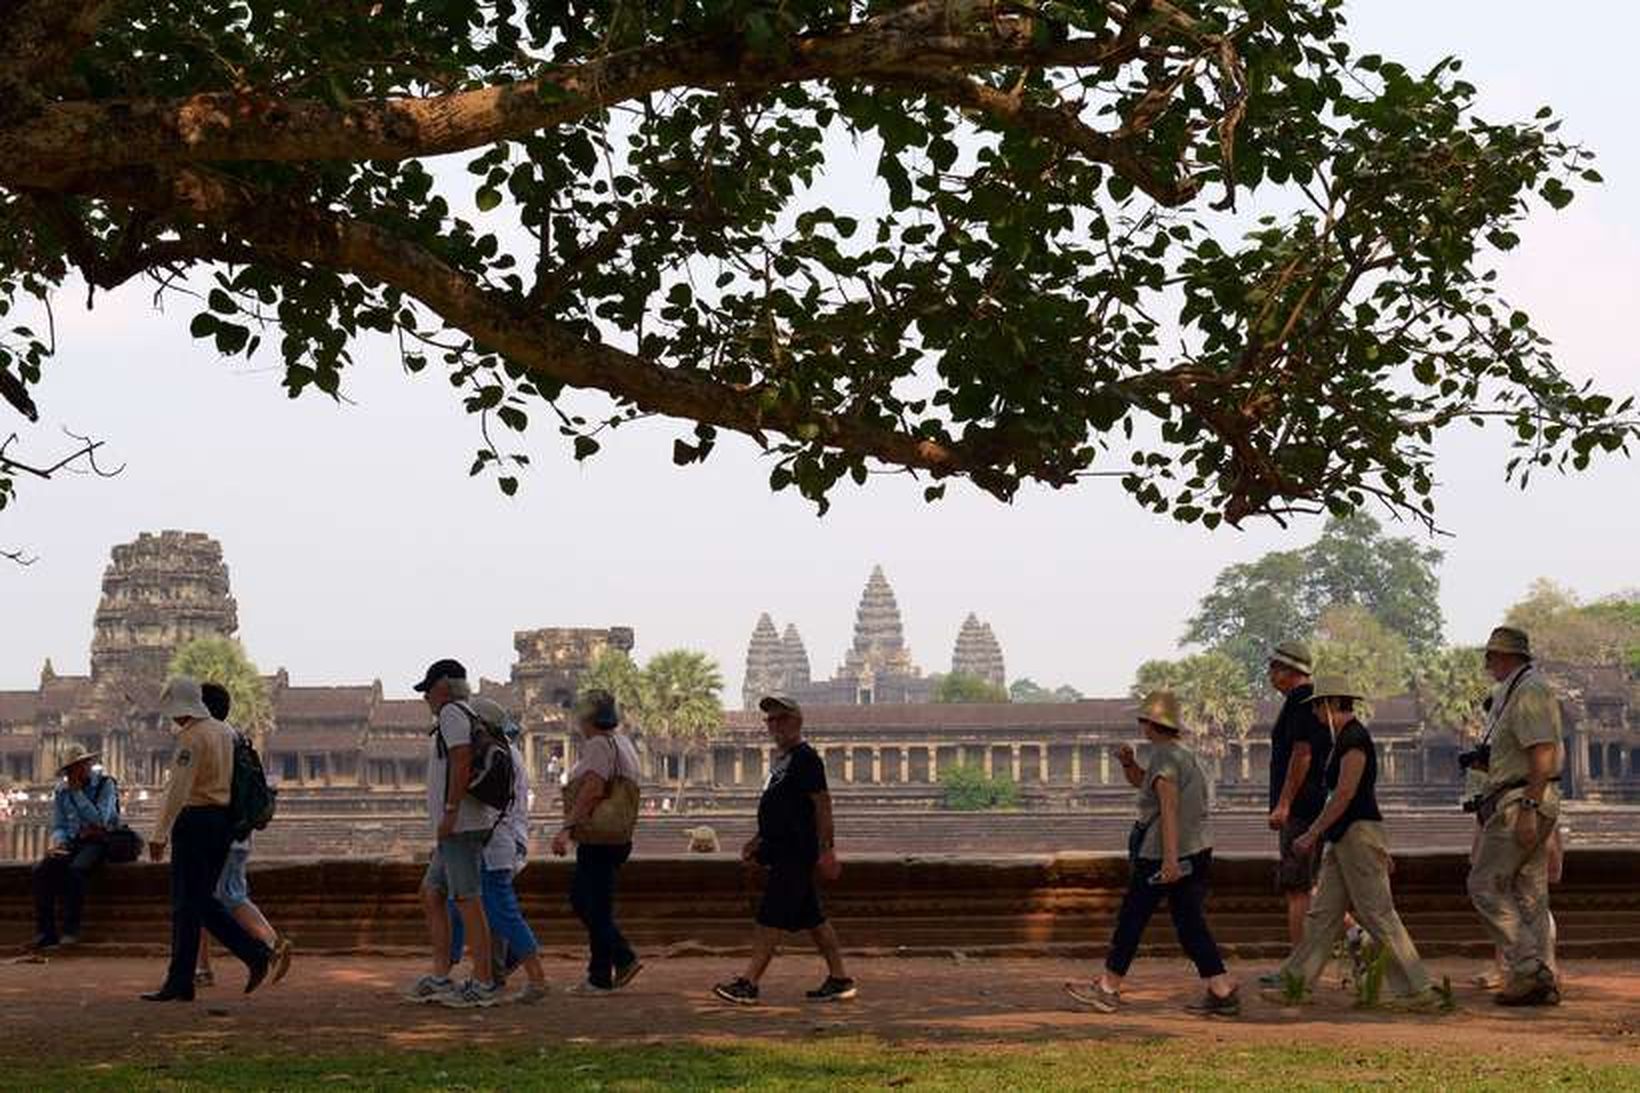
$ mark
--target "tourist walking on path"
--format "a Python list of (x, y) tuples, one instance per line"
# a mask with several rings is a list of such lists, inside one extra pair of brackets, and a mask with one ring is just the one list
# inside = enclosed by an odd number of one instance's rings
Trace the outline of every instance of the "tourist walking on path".
[(1558, 699), (1533, 663), (1528, 634), (1518, 629), (1500, 626), (1491, 633), (1485, 651), (1485, 667), (1499, 686), (1491, 706), (1477, 766), (1486, 772), (1476, 814), (1481, 830), (1466, 888), (1507, 968), (1507, 981), (1494, 999), (1500, 1004), (1512, 1006), (1555, 1005), (1561, 997), (1552, 964), (1551, 922), (1548, 891), (1548, 838), (1559, 820), (1562, 729)]
[(1203, 995), (1185, 1008), (1202, 1016), (1233, 1017), (1240, 1013), (1239, 991), (1227, 971), (1204, 914), (1212, 859), (1208, 776), (1194, 754), (1179, 743), (1182, 727), (1177, 697), (1165, 689), (1146, 696), (1137, 717), (1151, 748), (1147, 767), (1140, 767), (1129, 744), (1116, 750), (1126, 780), (1138, 790), (1139, 817), (1129, 838), (1130, 877), (1102, 974), (1090, 985), (1066, 983), (1066, 990), (1075, 1000), (1099, 1012), (1112, 1013), (1120, 1007), (1122, 983), (1136, 955), (1145, 927), (1164, 897), (1180, 944), (1206, 986)]
[[(290, 940), (280, 937), (257, 906), (250, 899), (247, 874), (251, 845), (251, 835), (230, 843), (229, 852), (215, 891), (215, 897), (251, 935), (274, 949), (276, 956), (273, 970), (270, 974), (270, 986), (279, 982), (288, 970), (292, 948)], [(231, 696), (224, 686), (211, 682), (201, 684), (202, 699), (211, 716), (242, 736), (228, 720), (231, 712)], [(196, 985), (207, 986), (214, 984), (209, 945), (202, 930), (197, 971), (195, 977)]]
[[(423, 694), (437, 721), (429, 736), (429, 756), (427, 764), (427, 805), (435, 843), (422, 884), (422, 898), (431, 944), (431, 972), (414, 983), (409, 995), (412, 1001), (435, 1002), (458, 1008), (494, 1005), (500, 1000), (492, 963), (490, 937), (481, 901), (482, 850), (500, 818), (497, 810), (476, 800), (467, 791), (471, 779), (476, 717), (465, 703), (471, 694), (464, 667), (452, 658), (435, 661), (414, 689)], [(471, 955), (472, 977), (458, 986), (450, 976), (453, 967), (451, 917), (446, 907), (449, 900), (455, 901)]]
[[(512, 799), (484, 848), (482, 860), (481, 900), (490, 932), (495, 981), (501, 985), (513, 968), (523, 966), (529, 982), (509, 1000), (530, 1005), (547, 997), (547, 984), (536, 938), (524, 918), (514, 886), (514, 877), (527, 866), (528, 842), (529, 779), (524, 758), (515, 741), (521, 729), (497, 702), (480, 696), (471, 700), (472, 711), (482, 720), (504, 732), (513, 760)], [(460, 961), (466, 935), (457, 909), (452, 906), (451, 965)]]
[(1377, 756), (1371, 735), (1355, 713), (1361, 692), (1340, 678), (1323, 678), (1315, 684), (1311, 701), (1313, 716), (1329, 731), (1333, 741), (1324, 781), (1330, 795), (1323, 810), (1295, 844), (1301, 853), (1324, 841), (1326, 847), (1319, 886), (1307, 918), (1302, 939), (1277, 972), (1260, 979), (1269, 1000), (1290, 1002), (1285, 985), (1295, 979), (1313, 989), (1344, 930), (1347, 913), (1384, 948), (1388, 960), (1387, 979), (1398, 1007), (1434, 1011), (1445, 1006), (1393, 905), (1390, 879), (1393, 867), (1376, 798)]
[(160, 861), (173, 839), (171, 873), (172, 913), (172, 945), (168, 971), (161, 989), (141, 996), (148, 1001), (191, 1001), (202, 927), (246, 965), (249, 973), (244, 992), (254, 991), (275, 968), (277, 955), (273, 947), (252, 936), (217, 900), (215, 893), (232, 840), (231, 798), (235, 732), (212, 716), (203, 702), (200, 683), (185, 676), (170, 679), (161, 696), (161, 714), (180, 728), (169, 781), (149, 846), (152, 860)]
[(758, 1003), (760, 982), (784, 933), (807, 931), (826, 963), (829, 975), (819, 987), (806, 993), (812, 1001), (836, 1001), (854, 998), (857, 986), (845, 969), (840, 943), (821, 903), (817, 880), (835, 880), (841, 872), (834, 846), (834, 824), (824, 763), (814, 749), (801, 739), (803, 719), (799, 704), (784, 697), (764, 697), (758, 704), (778, 751), (769, 768), (759, 805), (757, 835), (743, 847), (742, 860), (766, 868), (766, 886), (756, 918), (751, 957), (742, 976), (714, 986), (714, 995), (727, 1002), (744, 1005)]
[[(43, 949), (61, 944), (74, 945), (79, 939), (87, 878), (107, 860), (107, 836), (120, 825), (119, 788), (112, 777), (93, 767), (99, 754), (71, 744), (58, 771), (62, 779), (54, 791), (49, 846), (46, 856), (35, 866), (32, 876), (37, 932), (30, 948)], [(62, 913), (62, 932), (58, 932), (57, 909), (60, 902)]]
[(615, 920), (615, 897), (619, 868), (629, 859), (639, 810), (638, 786), (641, 769), (636, 749), (626, 734), (619, 732), (620, 718), (615, 699), (606, 691), (594, 690), (581, 695), (574, 711), (583, 742), (562, 792), (565, 820), (551, 842), (554, 855), (564, 856), (573, 840), (576, 859), (570, 894), (571, 907), (586, 929), (590, 951), (585, 981), (570, 988), (573, 993), (602, 994), (627, 986), (643, 967)]
[(1285, 897), (1290, 944), (1296, 946), (1302, 937), (1313, 889), (1319, 877), (1320, 851), (1318, 846), (1303, 854), (1294, 848), (1298, 838), (1308, 829), (1325, 805), (1326, 791), (1322, 783), (1331, 745), (1330, 733), (1315, 719), (1308, 703), (1313, 690), (1311, 660), (1308, 647), (1298, 641), (1284, 641), (1272, 651), (1268, 664), (1269, 682), (1283, 697), (1283, 704), (1271, 732), (1268, 826), (1278, 833), (1277, 889)]

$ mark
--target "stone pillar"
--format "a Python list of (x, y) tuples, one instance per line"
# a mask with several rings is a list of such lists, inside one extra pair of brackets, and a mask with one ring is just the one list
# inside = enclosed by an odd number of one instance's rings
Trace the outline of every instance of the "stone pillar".
[(1020, 744), (1010, 744), (1011, 752), (1011, 776), (1013, 781), (1017, 784), (1021, 778), (1021, 765)]
[(986, 744), (983, 749), (982, 758), (982, 766), (985, 777), (990, 778), (994, 776), (994, 772), (993, 768), (994, 764), (993, 748), (990, 744)]
[(880, 746), (872, 746), (871, 751), (871, 780), (874, 785), (883, 785), (882, 762), (882, 750)]
[(1082, 780), (1081, 755), (1081, 742), (1073, 742), (1071, 753), (1071, 781), (1073, 785), (1080, 785)]
[(737, 746), (734, 751), (733, 760), (733, 784), (738, 787), (744, 783), (744, 748)]
[(843, 766), (844, 782), (849, 783), (855, 782), (854, 757), (854, 748), (846, 745), (843, 749)]
[(1038, 768), (1039, 782), (1045, 785), (1049, 783), (1051, 778), (1050, 765), (1050, 754), (1048, 744), (1044, 742), (1040, 742), (1036, 745), (1038, 754)]
[(1110, 785), (1110, 752), (1108, 747), (1102, 746), (1099, 749), (1100, 784)]

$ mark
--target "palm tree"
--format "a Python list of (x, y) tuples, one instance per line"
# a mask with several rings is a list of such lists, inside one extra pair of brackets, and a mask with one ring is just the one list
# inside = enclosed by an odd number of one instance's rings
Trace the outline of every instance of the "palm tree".
[(168, 666), (169, 674), (190, 676), (200, 681), (217, 683), (228, 691), (232, 707), (229, 719), (250, 738), (255, 747), (262, 749), (267, 732), (273, 727), (273, 711), (267, 684), (238, 641), (228, 637), (208, 636), (189, 641), (176, 650)]
[(682, 812), (689, 757), (724, 729), (724, 713), (719, 697), (723, 683), (718, 667), (706, 654), (697, 651), (678, 649), (658, 653), (644, 667), (639, 709), (631, 710), (631, 719), (643, 733), (671, 745), (678, 760), (677, 786), (673, 803), (674, 811)]

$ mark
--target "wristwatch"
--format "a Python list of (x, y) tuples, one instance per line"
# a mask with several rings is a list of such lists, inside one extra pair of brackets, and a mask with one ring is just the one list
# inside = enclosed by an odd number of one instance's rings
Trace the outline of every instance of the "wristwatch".
[(454, 804), (446, 803), (444, 806), (444, 812), (448, 814), (457, 812), (459, 808), (459, 804)]

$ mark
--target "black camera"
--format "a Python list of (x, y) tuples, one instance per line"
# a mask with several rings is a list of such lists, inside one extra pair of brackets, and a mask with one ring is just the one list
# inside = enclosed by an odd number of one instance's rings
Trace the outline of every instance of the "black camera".
[(1479, 797), (1473, 797), (1463, 800), (1461, 804), (1462, 811), (1467, 814), (1478, 813), (1482, 799)]
[(1457, 755), (1457, 761), (1461, 770), (1466, 771), (1472, 770), (1487, 771), (1489, 767), (1491, 752), (1490, 744), (1483, 743), (1470, 750), (1461, 752)]

